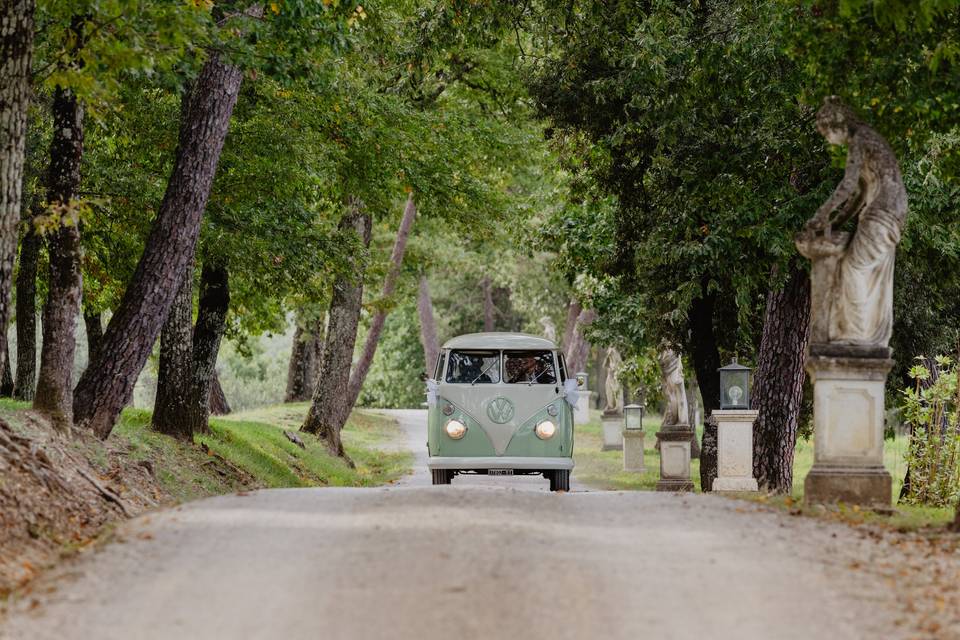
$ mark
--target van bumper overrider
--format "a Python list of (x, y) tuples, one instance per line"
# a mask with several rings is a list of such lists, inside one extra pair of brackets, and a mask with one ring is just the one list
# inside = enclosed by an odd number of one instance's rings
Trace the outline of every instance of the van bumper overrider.
[(498, 456), (496, 457), (430, 457), (428, 463), (428, 469), (482, 470), (487, 469), (543, 470), (573, 470), (575, 461), (569, 457), (532, 457)]

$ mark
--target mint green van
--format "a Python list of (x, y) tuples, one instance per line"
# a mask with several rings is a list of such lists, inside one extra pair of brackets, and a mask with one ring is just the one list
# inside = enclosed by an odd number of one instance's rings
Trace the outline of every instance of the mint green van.
[(433, 484), (450, 484), (455, 475), (467, 473), (494, 475), (542, 475), (548, 480), (552, 491), (568, 491), (569, 487), (574, 440), (572, 412), (576, 402), (576, 380), (568, 378), (563, 355), (552, 341), (537, 336), (515, 333), (478, 333), (455, 337), (442, 346), (432, 379), (428, 379), (428, 437), (429, 461)]

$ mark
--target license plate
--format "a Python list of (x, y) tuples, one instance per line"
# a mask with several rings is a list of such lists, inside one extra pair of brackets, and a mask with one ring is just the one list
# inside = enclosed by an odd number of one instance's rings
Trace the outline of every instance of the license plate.
[(489, 469), (488, 474), (492, 476), (513, 476), (513, 469)]

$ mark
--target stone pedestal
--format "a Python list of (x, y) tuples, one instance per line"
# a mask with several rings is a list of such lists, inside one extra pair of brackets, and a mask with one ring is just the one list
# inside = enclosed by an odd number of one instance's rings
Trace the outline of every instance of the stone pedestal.
[(623, 429), (622, 434), (624, 471), (642, 473), (646, 471), (644, 456), (644, 450), (645, 434), (642, 429)]
[(884, 391), (886, 377), (893, 364), (889, 348), (812, 344), (806, 363), (806, 369), (814, 386), (814, 465), (805, 480), (805, 501), (809, 504), (842, 502), (882, 509), (890, 509), (893, 480), (883, 465)]
[(623, 450), (623, 443), (622, 434), (624, 423), (624, 418), (622, 414), (616, 413), (608, 413), (604, 412), (601, 419), (603, 438), (602, 451)]
[(589, 422), (590, 418), (590, 411), (591, 392), (586, 389), (580, 389), (578, 398), (574, 413), (574, 424), (585, 424)]
[(753, 424), (760, 412), (752, 410), (715, 410), (711, 413), (716, 419), (718, 426), (717, 442), (718, 446), (718, 474), (711, 487), (714, 492), (741, 492), (758, 491), (758, 484), (753, 475)]
[(690, 477), (690, 468), (691, 452), (690, 443), (695, 431), (687, 425), (664, 426), (656, 435), (660, 443), (660, 478), (656, 486), (656, 491), (692, 491), (694, 487)]

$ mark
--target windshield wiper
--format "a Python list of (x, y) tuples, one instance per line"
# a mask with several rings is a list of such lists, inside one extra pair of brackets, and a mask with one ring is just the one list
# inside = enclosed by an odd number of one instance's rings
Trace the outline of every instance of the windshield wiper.
[(495, 365), (498, 363), (498, 359), (492, 362), (484, 369), (480, 373), (477, 377), (472, 380), (470, 384), (473, 385), (491, 369)]

